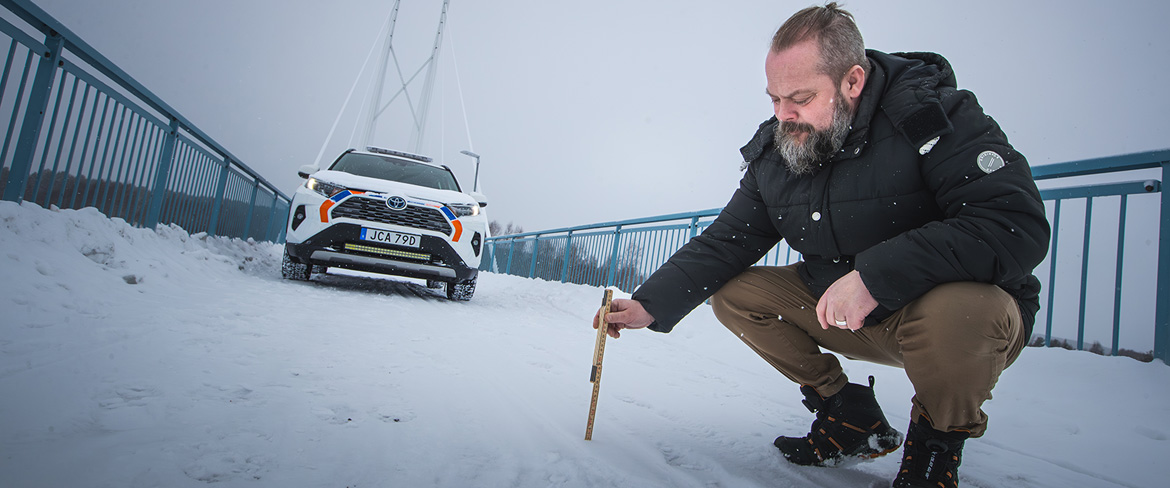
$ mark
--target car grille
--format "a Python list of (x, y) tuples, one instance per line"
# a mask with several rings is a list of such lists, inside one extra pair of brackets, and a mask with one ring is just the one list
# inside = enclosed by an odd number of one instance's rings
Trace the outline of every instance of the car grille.
[(360, 197), (352, 197), (345, 200), (330, 212), (334, 218), (348, 218), (404, 226), (419, 229), (434, 231), (449, 235), (454, 231), (438, 208), (409, 205), (404, 210), (392, 210), (387, 207), (384, 200)]

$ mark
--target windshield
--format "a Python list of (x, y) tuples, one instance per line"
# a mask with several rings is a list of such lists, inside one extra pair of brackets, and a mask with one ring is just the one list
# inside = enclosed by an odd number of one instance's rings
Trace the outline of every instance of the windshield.
[(345, 153), (328, 169), (367, 177), (400, 182), (437, 189), (459, 191), (459, 187), (454, 177), (450, 172), (443, 168), (391, 156), (355, 153)]

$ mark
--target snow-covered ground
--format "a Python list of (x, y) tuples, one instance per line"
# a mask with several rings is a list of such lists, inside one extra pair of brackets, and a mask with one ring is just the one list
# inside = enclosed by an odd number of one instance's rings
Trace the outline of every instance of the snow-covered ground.
[[(471, 303), (453, 303), (415, 282), (333, 272), (308, 284), (279, 279), (279, 246), (187, 234), (179, 228), (137, 229), (88, 209), (56, 211), (0, 201), (0, 487), (178, 487), (203, 485), (297, 487), (662, 487), (889, 486), (901, 453), (839, 469), (789, 466), (770, 444), (777, 434), (804, 434), (811, 419), (796, 389), (722, 328), (703, 305), (670, 334), (631, 331), (608, 343), (593, 441), (583, 441), (592, 385), (588, 381), (595, 335), (589, 324), (601, 297), (601, 289), (485, 274)], [(1170, 366), (1061, 350), (1029, 348), (1006, 373), (985, 409), (992, 420), (986, 437), (968, 442), (960, 477), (965, 487), (1162, 487), (1170, 475)], [(912, 388), (900, 370), (849, 361), (845, 367), (857, 382), (876, 374), (878, 395), (891, 421), (905, 428)]]

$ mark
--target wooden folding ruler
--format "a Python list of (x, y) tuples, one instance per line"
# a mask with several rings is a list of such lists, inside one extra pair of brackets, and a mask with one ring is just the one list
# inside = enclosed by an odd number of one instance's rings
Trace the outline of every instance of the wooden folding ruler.
[(613, 294), (613, 290), (605, 290), (600, 314), (590, 379), (593, 384), (593, 388), (585, 436), (585, 440), (591, 440), (598, 399), (606, 337), (608, 328), (606, 317), (609, 311)]

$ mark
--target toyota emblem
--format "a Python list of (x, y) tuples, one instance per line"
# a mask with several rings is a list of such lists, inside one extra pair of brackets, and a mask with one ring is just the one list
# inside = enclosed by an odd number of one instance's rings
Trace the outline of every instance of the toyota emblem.
[(387, 206), (392, 210), (402, 210), (406, 208), (407, 204), (406, 200), (402, 197), (398, 196), (392, 196), (386, 199)]

